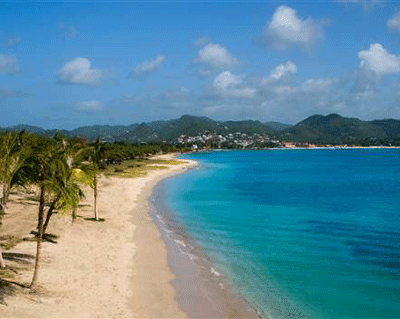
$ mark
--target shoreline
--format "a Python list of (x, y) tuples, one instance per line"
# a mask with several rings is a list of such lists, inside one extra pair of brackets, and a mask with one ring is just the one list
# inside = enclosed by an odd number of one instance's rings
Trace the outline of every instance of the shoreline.
[[(104, 222), (95, 222), (87, 220), (93, 217), (93, 190), (87, 187), (84, 190), (87, 198), (81, 203), (77, 212), (79, 216), (73, 225), (70, 217), (54, 215), (49, 225), (48, 232), (59, 236), (57, 245), (46, 242), (42, 244), (42, 262), (39, 277), (39, 289), (35, 292), (16, 286), (0, 286), (0, 318), (49, 318), (53, 317), (96, 318), (129, 318), (152, 317), (187, 317), (175, 299), (175, 291), (169, 282), (174, 278), (167, 265), (166, 250), (156, 227), (148, 217), (146, 195), (158, 180), (166, 176), (183, 171), (190, 163), (177, 165), (166, 165), (166, 169), (151, 169), (145, 176), (136, 178), (104, 177), (99, 179), (98, 209), (100, 218), (104, 218)], [(1, 234), (6, 235), (9, 229), (18, 229), (22, 238), (34, 229), (37, 212), (37, 203), (29, 200), (29, 194), (21, 193), (10, 196), (10, 206), (3, 220)], [(6, 252), (6, 263), (16, 271), (11, 281), (27, 285), (31, 279), (36, 248), (36, 241), (22, 241)], [(153, 242), (155, 249), (151, 259), (162, 261), (160, 268), (138, 268), (143, 250), (149, 256)], [(139, 275), (142, 282), (149, 279), (158, 281), (148, 285), (133, 285)], [(141, 232), (153, 228), (152, 233)], [(162, 292), (162, 299), (157, 296), (158, 292)], [(27, 221), (25, 226), (21, 219)], [(172, 159), (170, 154), (166, 156)]]
[[(149, 200), (154, 188), (160, 181), (181, 173), (198, 164), (193, 160), (180, 160), (184, 163), (176, 165), (167, 165), (166, 169), (149, 171), (146, 176), (134, 178), (101, 177), (98, 200), (99, 218), (105, 218), (105, 222), (93, 222), (86, 220), (93, 215), (93, 191), (89, 188), (85, 188), (86, 199), (82, 202), (78, 211), (79, 218), (72, 225), (69, 217), (55, 215), (49, 225), (49, 233), (60, 235), (57, 244), (44, 243), (42, 250), (43, 261), (39, 277), (40, 289), (34, 293), (27, 289), (21, 288), (13, 289), (9, 294), (0, 288), (0, 297), (7, 305), (0, 304), (0, 317), (5, 318), (95, 317), (100, 318), (146, 318), (163, 317), (188, 318), (191, 311), (178, 297), (182, 287), (177, 284), (180, 279), (173, 272), (169, 247), (149, 210)], [(32, 274), (33, 258), (35, 254), (36, 243), (31, 241), (23, 241), (7, 251), (8, 255), (25, 256), (24, 259), (13, 261), (6, 258), (6, 262), (18, 271), (13, 281), (24, 284), (29, 282)], [(22, 231), (24, 235), (34, 228), (37, 211), (37, 206), (18, 199), (13, 195), (10, 213), (5, 216), (2, 234), (7, 233), (7, 229), (12, 229), (17, 226), (22, 203), (29, 223)], [(213, 305), (224, 308), (210, 314), (214, 317), (248, 317), (255, 317), (248, 312), (249, 305), (242, 303), (239, 296), (228, 293), (227, 299)], [(191, 282), (195, 282), (198, 275), (194, 268), (181, 270)], [(197, 296), (193, 296), (193, 308), (207, 306), (206, 301), (197, 302)], [(166, 154), (155, 158), (171, 160), (175, 158), (175, 154)], [(234, 307), (225, 307), (223, 302), (236, 303)]]
[(344, 150), (367, 149), (400, 149), (400, 146), (351, 146), (347, 147), (341, 146), (323, 146), (319, 147), (277, 147), (265, 148), (233, 149), (225, 149), (221, 148), (221, 149), (214, 148), (206, 149), (208, 148), (192, 151), (188, 153), (209, 152), (221, 152), (242, 151), (267, 151), (290, 150), (321, 150), (319, 149), (325, 150), (329, 149), (330, 150)]
[(154, 186), (162, 180), (183, 172), (189, 167), (196, 165), (195, 161), (187, 161), (188, 164), (180, 164), (158, 174), (147, 180), (139, 195), (138, 199), (137, 214), (132, 214), (131, 221), (137, 225), (137, 229), (134, 236), (134, 240), (137, 244), (137, 253), (134, 259), (134, 265), (135, 273), (132, 278), (131, 283), (133, 288), (133, 303), (132, 308), (138, 318), (166, 318), (170, 317), (179, 318), (188, 318), (187, 314), (183, 312), (179, 304), (176, 299), (176, 292), (171, 283), (175, 278), (168, 265), (167, 250), (166, 246), (157, 227), (153, 221), (149, 213), (149, 204), (148, 199), (152, 192)]
[(167, 209), (163, 192), (165, 185), (162, 184), (169, 178), (165, 178), (156, 184), (148, 201), (150, 205), (150, 213), (166, 245), (168, 253), (168, 264), (175, 276), (174, 280), (171, 283), (175, 289), (177, 294), (176, 298), (184, 311), (192, 318), (269, 318), (257, 306), (252, 304), (237, 292), (234, 292), (224, 275), (217, 272), (208, 256), (204, 253), (201, 247), (195, 245), (193, 240), (185, 231), (180, 223), (175, 221), (174, 214)]

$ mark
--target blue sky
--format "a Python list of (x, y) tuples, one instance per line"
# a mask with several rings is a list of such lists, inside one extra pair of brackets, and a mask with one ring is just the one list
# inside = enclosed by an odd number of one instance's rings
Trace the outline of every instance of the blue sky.
[(23, 123), (49, 128), (73, 128), (84, 125), (101, 124), (128, 124), (146, 121), (177, 118), (184, 114), (204, 116), (220, 120), (256, 119), (263, 121), (277, 121), (293, 124), (311, 115), (335, 113), (363, 119), (400, 118), (400, 3), (380, 1), (255, 1), (171, 2), (167, 1), (73, 2), (6, 2), (2, 4), (0, 14), (0, 127)]

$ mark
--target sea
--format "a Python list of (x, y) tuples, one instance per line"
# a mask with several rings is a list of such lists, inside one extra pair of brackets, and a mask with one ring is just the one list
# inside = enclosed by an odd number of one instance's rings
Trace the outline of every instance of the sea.
[(157, 200), (163, 202), (164, 209), (160, 209), (155, 213), (163, 220), (168, 233), (176, 231), (181, 233), (181, 240), (174, 240), (178, 246), (191, 248), (186, 252), (198, 260), (194, 247), (198, 247), (202, 258), (209, 261), (211, 272), (224, 277), (234, 291), (255, 306), (264, 317), (276, 318), (400, 318), (400, 149), (366, 149), (281, 149), (250, 151), (216, 151), (187, 154), (180, 158), (199, 161), (198, 167), (159, 183)]

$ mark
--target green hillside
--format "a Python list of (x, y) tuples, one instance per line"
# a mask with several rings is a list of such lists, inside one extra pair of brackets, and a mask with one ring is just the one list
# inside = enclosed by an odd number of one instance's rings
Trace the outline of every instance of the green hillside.
[[(209, 134), (213, 135), (212, 141), (215, 143), (219, 136), (226, 137), (230, 135), (244, 134), (250, 137), (257, 135), (268, 137), (274, 140), (280, 139), (285, 141), (306, 142), (321, 144), (378, 145), (400, 145), (400, 120), (389, 119), (369, 121), (365, 121), (355, 118), (346, 118), (334, 113), (326, 116), (320, 115), (313, 115), (293, 126), (276, 122), (263, 122), (251, 120), (237, 121), (216, 121), (206, 117), (200, 117), (188, 115), (184, 115), (177, 119), (137, 124), (137, 123), (126, 126), (120, 125), (97, 125), (81, 127), (70, 131), (63, 130), (60, 132), (69, 137), (75, 136), (84, 138), (92, 141), (98, 138), (107, 142), (120, 141), (135, 143), (161, 142), (174, 143), (180, 138), (196, 137)], [(54, 130), (45, 130), (39, 127), (24, 125), (11, 126), (3, 130), (19, 131), (24, 130), (28, 132), (48, 136), (52, 136), (58, 131)]]
[[(282, 132), (282, 138), (287, 140), (300, 141), (304, 141), (322, 144), (362, 144), (374, 145), (380, 143), (388, 138), (400, 138), (400, 121), (392, 120), (369, 121), (365, 121), (355, 118), (349, 118), (343, 117), (337, 114), (331, 114), (326, 116), (316, 115), (310, 117), (287, 129)], [(389, 131), (394, 134), (388, 136)]]

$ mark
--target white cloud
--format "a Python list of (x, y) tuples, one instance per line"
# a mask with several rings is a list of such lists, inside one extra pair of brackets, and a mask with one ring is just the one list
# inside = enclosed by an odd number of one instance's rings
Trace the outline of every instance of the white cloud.
[(283, 80), (289, 76), (293, 75), (297, 73), (297, 67), (293, 62), (289, 61), (285, 62), (287, 63), (281, 64), (279, 65), (272, 70), (268, 77), (262, 79), (261, 84), (263, 85), (267, 85), (279, 82)]
[(18, 72), (19, 70), (17, 58), (13, 55), (7, 54), (3, 54), (5, 55), (0, 55), (0, 73), (4, 73), (13, 74)]
[(96, 100), (91, 100), (93, 101), (82, 101), (78, 103), (78, 107), (79, 111), (86, 112), (97, 112), (102, 110), (104, 106), (105, 105), (101, 102)]
[(198, 56), (195, 61), (199, 63), (203, 63), (207, 65), (212, 68), (230, 68), (238, 64), (238, 60), (232, 56), (226, 48), (218, 44), (209, 43), (200, 50)]
[(153, 60), (149, 59), (143, 62), (138, 64), (135, 69), (131, 72), (131, 76), (139, 77), (144, 76), (148, 74), (157, 70), (165, 60), (167, 56), (163, 55), (159, 55)]
[(103, 72), (100, 70), (90, 68), (91, 64), (89, 60), (85, 58), (77, 58), (65, 64), (58, 73), (58, 77), (59, 83), (65, 84), (86, 85), (99, 85), (103, 77)]
[(201, 47), (206, 45), (210, 43), (210, 39), (207, 37), (201, 37), (196, 39), (195, 44), (196, 46)]
[(285, 50), (293, 46), (297, 46), (304, 49), (309, 50), (313, 48), (315, 44), (324, 39), (324, 23), (318, 21), (314, 21), (311, 17), (304, 19), (298, 16), (296, 10), (286, 6), (279, 6), (273, 14), (272, 19), (264, 29), (263, 32), (258, 41), (261, 46), (269, 45), (276, 49)]
[(291, 95), (299, 92), (299, 88), (294, 86), (285, 85), (281, 85), (279, 86), (275, 86), (271, 88), (271, 91), (278, 95), (282, 96), (285, 95)]
[(394, 14), (392, 18), (387, 21), (387, 27), (390, 29), (397, 30), (395, 31), (400, 31), (400, 11), (395, 14)]
[(218, 95), (222, 97), (245, 98), (253, 98), (256, 93), (256, 89), (250, 87), (246, 87), (242, 76), (234, 75), (230, 71), (226, 71), (221, 73), (214, 79), (213, 84), (215, 91)]
[(335, 78), (320, 78), (318, 79), (309, 79), (303, 82), (301, 86), (301, 89), (303, 92), (310, 93), (325, 92), (330, 89), (333, 85), (337, 83), (339, 81)]
[(378, 75), (382, 75), (396, 73), (400, 72), (400, 56), (392, 54), (383, 48), (381, 44), (375, 43), (377, 44), (371, 44), (369, 50), (359, 51), (358, 56), (361, 60), (360, 67), (374, 72)]

